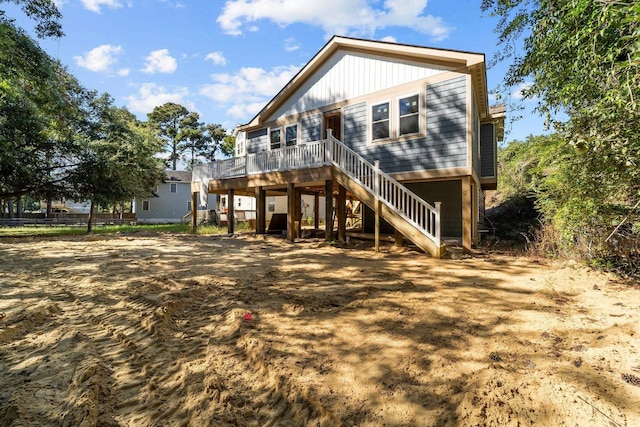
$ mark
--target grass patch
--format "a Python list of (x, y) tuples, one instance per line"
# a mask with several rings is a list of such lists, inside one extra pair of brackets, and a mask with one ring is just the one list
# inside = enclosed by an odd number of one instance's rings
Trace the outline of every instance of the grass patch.
[[(115, 233), (128, 234), (139, 233), (143, 232), (150, 233), (169, 233), (192, 234), (191, 228), (190, 224), (141, 224), (137, 225), (97, 225), (93, 227), (93, 234), (111, 234)], [(0, 237), (43, 237), (77, 235), (86, 234), (86, 226), (25, 226), (21, 227), (0, 227)], [(213, 225), (199, 225), (195, 234), (202, 235), (218, 235), (227, 233), (227, 227), (221, 227)], [(243, 231), (249, 227), (237, 227), (235, 231)]]

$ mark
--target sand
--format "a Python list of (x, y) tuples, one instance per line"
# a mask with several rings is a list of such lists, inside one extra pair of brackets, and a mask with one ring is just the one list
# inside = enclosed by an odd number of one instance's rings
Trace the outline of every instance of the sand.
[(412, 251), (397, 251), (387, 246), (378, 254), (368, 245), (340, 248), (315, 239), (293, 244), (277, 238), (136, 234), (55, 238), (0, 239), (0, 426), (315, 426), (640, 426), (640, 288), (574, 263), (559, 264), (523, 257), (490, 253), (439, 261)]

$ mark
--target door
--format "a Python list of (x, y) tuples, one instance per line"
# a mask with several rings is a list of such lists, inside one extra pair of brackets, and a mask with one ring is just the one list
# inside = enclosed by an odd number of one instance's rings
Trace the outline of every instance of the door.
[(324, 119), (324, 129), (323, 133), (325, 139), (327, 136), (327, 129), (332, 129), (332, 133), (335, 138), (342, 141), (341, 132), (341, 112), (333, 112), (325, 114)]

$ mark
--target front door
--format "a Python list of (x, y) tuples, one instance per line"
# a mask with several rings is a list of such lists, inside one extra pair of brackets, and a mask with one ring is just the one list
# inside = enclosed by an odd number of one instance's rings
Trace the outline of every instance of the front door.
[(324, 138), (328, 137), (327, 136), (327, 129), (332, 129), (332, 135), (337, 139), (341, 141), (342, 140), (341, 135), (341, 112), (333, 112), (325, 114), (324, 119)]

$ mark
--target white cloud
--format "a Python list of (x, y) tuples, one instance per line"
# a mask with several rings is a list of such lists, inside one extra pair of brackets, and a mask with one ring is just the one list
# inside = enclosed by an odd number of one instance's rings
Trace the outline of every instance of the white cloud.
[(153, 74), (157, 72), (162, 73), (173, 73), (177, 68), (177, 63), (176, 59), (170, 56), (168, 49), (163, 49), (159, 50), (153, 51), (145, 59), (145, 67), (141, 70), (146, 73)]
[[(523, 82), (514, 88), (511, 95), (514, 99), (519, 100), (523, 100), (525, 99), (525, 94), (524, 92), (528, 90), (533, 84), (532, 82)], [(526, 98), (528, 100), (534, 100), (538, 98), (536, 98)]]
[(381, 41), (388, 42), (397, 43), (397, 39), (395, 37), (391, 36), (386, 36), (382, 38)]
[(105, 44), (97, 47), (86, 53), (82, 56), (74, 56), (75, 61), (79, 66), (95, 72), (100, 72), (107, 71), (111, 65), (117, 62), (116, 56), (122, 54), (123, 50), (121, 46), (117, 46)]
[(130, 73), (130, 69), (128, 68), (124, 68), (119, 70), (118, 69), (117, 74), (118, 76), (125, 77), (129, 75)]
[(298, 43), (296, 39), (291, 37), (292, 38), (289, 38), (285, 39), (284, 44), (285, 42), (285, 50), (288, 52), (296, 51), (300, 48), (300, 44)]
[(192, 111), (194, 110), (194, 106), (186, 101), (189, 94), (189, 90), (185, 87), (177, 87), (170, 91), (165, 88), (154, 83), (143, 83), (137, 93), (124, 98), (130, 111), (139, 113), (148, 114), (157, 106), (163, 105), (168, 102), (172, 102), (184, 105)]
[(214, 64), (219, 65), (226, 65), (227, 62), (226, 59), (222, 53), (223, 52), (215, 51), (217, 52), (212, 52), (206, 55), (204, 59), (212, 61)]
[(80, 0), (85, 8), (96, 13), (101, 13), (101, 7), (104, 6), (114, 9), (121, 8), (123, 4), (118, 0)]
[(297, 0), (228, 0), (222, 13), (216, 20), (226, 33), (234, 35), (242, 34), (244, 24), (252, 24), (264, 18), (282, 26), (299, 23), (322, 27), (327, 34), (340, 34), (372, 37), (377, 30), (393, 26), (408, 27), (429, 35), (435, 42), (445, 39), (452, 29), (444, 23), (440, 17), (422, 14), (427, 5), (427, 0), (385, 0), (382, 8), (374, 7), (380, 0), (327, 0), (320, 2), (308, 2)]
[(200, 94), (224, 105), (231, 105), (226, 113), (236, 118), (245, 120), (249, 119), (264, 107), (269, 100), (274, 96), (293, 78), (300, 68), (296, 66), (280, 66), (268, 71), (261, 68), (251, 67), (244, 67), (234, 74), (225, 73), (221, 74), (215, 74), (211, 76), (214, 83), (201, 87)]

